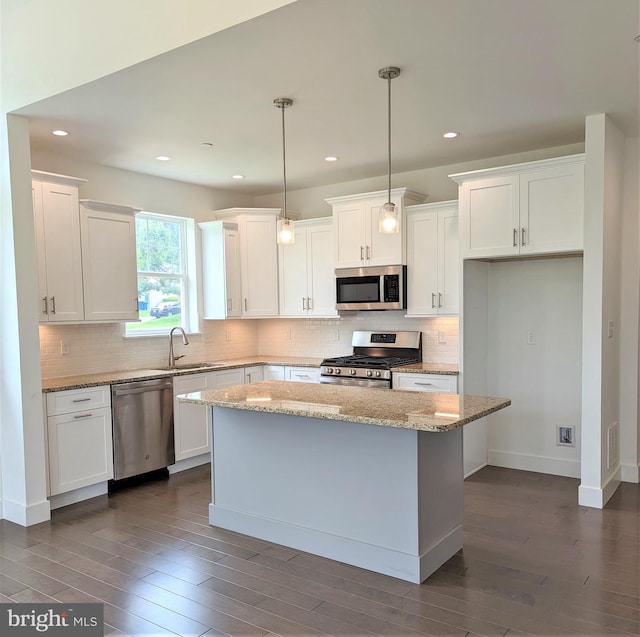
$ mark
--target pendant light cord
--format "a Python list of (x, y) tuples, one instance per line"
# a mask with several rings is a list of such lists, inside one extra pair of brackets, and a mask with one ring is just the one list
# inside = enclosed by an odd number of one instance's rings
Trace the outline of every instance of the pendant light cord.
[(388, 84), (388, 202), (391, 202), (391, 76), (389, 76), (387, 80)]
[(283, 213), (285, 221), (287, 218), (287, 191), (286, 168), (286, 155), (285, 132), (285, 106), (281, 106), (282, 124), (282, 145), (283, 167), (283, 200), (284, 208)]

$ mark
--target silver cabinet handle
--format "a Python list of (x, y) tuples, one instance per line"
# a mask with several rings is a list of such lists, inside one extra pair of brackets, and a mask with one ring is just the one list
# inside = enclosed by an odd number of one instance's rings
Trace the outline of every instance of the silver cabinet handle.
[(307, 374), (296, 374), (296, 377), (301, 378), (309, 378), (311, 377)]
[(86, 397), (84, 398), (76, 399), (72, 399), (73, 404), (74, 403), (77, 403), (89, 401), (92, 399), (90, 397)]
[(139, 312), (139, 304), (137, 296), (135, 299), (134, 297), (134, 303), (135, 311), (138, 312)]
[(442, 293), (438, 293), (438, 308), (442, 308)]
[(54, 314), (56, 313), (55, 298), (55, 296), (52, 296), (51, 299), (52, 305), (52, 309), (51, 313)]
[(423, 382), (415, 381), (414, 383), (415, 385), (424, 386), (432, 386), (432, 383), (428, 382)]
[(366, 259), (369, 260), (370, 260), (370, 246), (367, 245), (366, 248)]
[(244, 309), (246, 312), (248, 308), (247, 303), (247, 298), (244, 298)]
[(307, 299), (307, 310), (312, 310), (312, 298), (310, 297), (306, 297)]
[(360, 246), (360, 259), (363, 260), (364, 260), (364, 251), (363, 246)]
[(521, 230), (521, 244), (522, 246), (526, 245), (525, 240), (525, 229), (524, 226)]
[(49, 312), (48, 307), (48, 301), (47, 297), (43, 297), (44, 307), (43, 314), (48, 315)]
[(302, 307), (303, 311), (307, 309), (305, 299), (305, 297), (302, 297)]
[(81, 419), (90, 417), (94, 414), (90, 413), (84, 413), (86, 414), (82, 414), (76, 415), (75, 414), (74, 419)]
[(515, 227), (513, 230), (513, 247), (517, 247), (517, 230)]
[(435, 293), (432, 292), (431, 297), (432, 295), (432, 308), (435, 308)]
[(227, 298), (227, 311), (231, 311), (232, 309), (232, 307), (231, 298)]

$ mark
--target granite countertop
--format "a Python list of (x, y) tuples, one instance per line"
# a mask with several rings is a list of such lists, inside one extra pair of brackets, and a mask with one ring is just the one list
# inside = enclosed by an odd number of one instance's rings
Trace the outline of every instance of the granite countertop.
[[(311, 357), (297, 357), (266, 355), (262, 355), (221, 361), (216, 361), (185, 363), (172, 370), (160, 367), (131, 370), (119, 370), (96, 373), (46, 378), (42, 380), (42, 389), (44, 393), (110, 384), (143, 380), (214, 371), (244, 367), (252, 365), (276, 365), (302, 367), (320, 367), (322, 359)], [(433, 363), (419, 363), (412, 365), (396, 368), (392, 371), (439, 374), (458, 374), (458, 366)]]
[(246, 410), (294, 415), (432, 432), (446, 432), (464, 425), (510, 405), (512, 400), (504, 398), (370, 388), (328, 384), (315, 384), (275, 381), (264, 381), (260, 383), (180, 395), (178, 401)]

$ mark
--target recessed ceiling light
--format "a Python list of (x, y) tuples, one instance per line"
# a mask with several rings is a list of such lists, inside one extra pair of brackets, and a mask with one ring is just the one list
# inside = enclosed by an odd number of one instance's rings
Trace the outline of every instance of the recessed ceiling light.
[(244, 175), (238, 174), (234, 174), (233, 176), (232, 174), (232, 179), (234, 179), (239, 180), (244, 179)]
[(52, 131), (52, 134), (58, 136), (67, 136), (69, 133), (67, 131), (59, 129)]
[(160, 161), (167, 161), (171, 159), (171, 157), (162, 155), (158, 156), (155, 157), (155, 158)]
[(448, 131), (450, 132), (445, 132), (443, 135), (443, 137), (447, 139), (451, 139), (456, 138), (459, 134), (458, 132)]
[(336, 156), (327, 156), (323, 159), (328, 162), (333, 162), (338, 160), (340, 158)]

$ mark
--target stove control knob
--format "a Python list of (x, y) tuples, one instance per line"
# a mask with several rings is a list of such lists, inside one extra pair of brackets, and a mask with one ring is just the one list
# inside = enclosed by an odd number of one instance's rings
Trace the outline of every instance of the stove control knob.
[(351, 369), (350, 372), (351, 375), (354, 376), (356, 375), (356, 371), (355, 369)]
[(370, 377), (372, 376), (373, 372), (371, 370), (367, 370), (366, 373), (367, 376)]
[(326, 373), (328, 374), (332, 374), (334, 370), (332, 369), (334, 368), (328, 367), (326, 369)]
[(342, 374), (341, 373), (341, 369), (340, 368), (336, 368), (335, 370), (335, 374), (338, 375)]
[(381, 377), (381, 370), (380, 372), (379, 370), (375, 372), (376, 377)]

